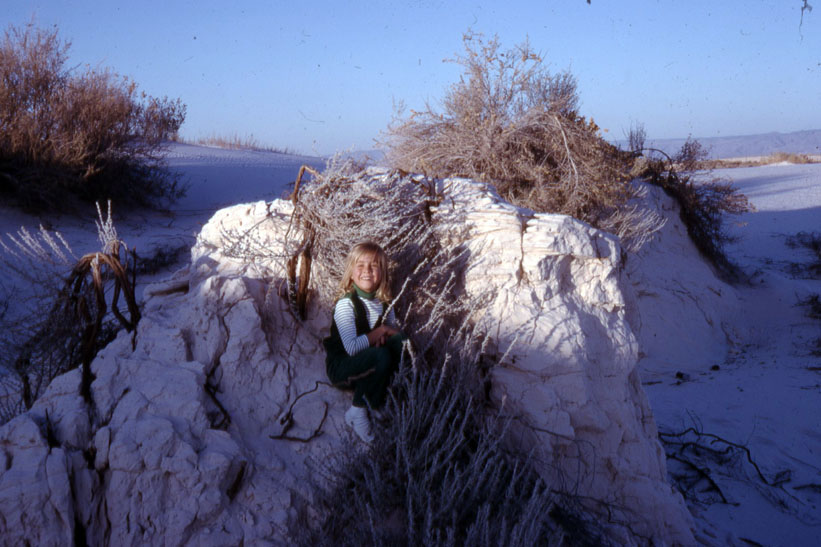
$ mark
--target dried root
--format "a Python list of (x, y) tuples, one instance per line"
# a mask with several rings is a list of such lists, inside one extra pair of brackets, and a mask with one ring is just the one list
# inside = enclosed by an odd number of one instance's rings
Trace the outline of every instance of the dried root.
[[(755, 461), (749, 448), (741, 444), (727, 440), (719, 436), (703, 432), (691, 427), (679, 432), (659, 432), (659, 437), (664, 447), (668, 461), (669, 471), (672, 481), (687, 499), (700, 504), (720, 503), (739, 505), (727, 492), (727, 488), (731, 481), (739, 481), (753, 485), (779, 509), (791, 513), (798, 513), (801, 501), (784, 487), (792, 480), (791, 470), (782, 470), (774, 474), (766, 474)], [(751, 477), (745, 470), (745, 464), (755, 472)]]

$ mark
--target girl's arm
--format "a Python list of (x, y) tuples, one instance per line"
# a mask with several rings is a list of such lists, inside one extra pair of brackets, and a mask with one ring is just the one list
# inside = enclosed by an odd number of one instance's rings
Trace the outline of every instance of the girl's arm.
[(339, 300), (336, 304), (334, 311), (334, 319), (344, 347), (347, 353), (352, 356), (367, 348), (371, 345), (370, 340), (368, 335), (356, 336), (356, 330), (355, 317), (353, 304), (349, 299), (345, 298)]

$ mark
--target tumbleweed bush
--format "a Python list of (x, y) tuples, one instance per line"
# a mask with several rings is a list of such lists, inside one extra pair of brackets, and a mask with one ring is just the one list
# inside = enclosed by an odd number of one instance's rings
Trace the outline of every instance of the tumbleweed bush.
[(467, 33), (464, 37), (465, 52), (453, 60), (464, 68), (464, 75), (447, 90), (439, 111), (429, 104), (421, 111), (412, 111), (408, 117), (400, 108), (386, 133), (387, 160), (395, 167), (436, 177), (463, 176), (494, 184), (501, 195), (512, 203), (538, 211), (567, 214), (619, 235), (627, 247), (637, 247), (662, 226), (663, 219), (653, 215), (636, 200), (636, 190), (628, 178), (630, 156), (603, 140), (597, 125), (579, 114), (576, 79), (567, 71), (552, 75), (543, 64), (543, 60), (526, 42), (505, 52), (496, 37), (486, 42), (479, 34)]
[(167, 170), (161, 155), (163, 142), (176, 134), (185, 117), (185, 107), (179, 99), (156, 98), (139, 91), (136, 83), (105, 69), (86, 68), (82, 72), (67, 66), (69, 43), (61, 40), (56, 29), (39, 29), (30, 24), (23, 28), (9, 26), (0, 44), (0, 196), (29, 210), (64, 209), (68, 197), (90, 202), (116, 198), (119, 204), (151, 205), (158, 201), (177, 198), (183, 193), (176, 176)]

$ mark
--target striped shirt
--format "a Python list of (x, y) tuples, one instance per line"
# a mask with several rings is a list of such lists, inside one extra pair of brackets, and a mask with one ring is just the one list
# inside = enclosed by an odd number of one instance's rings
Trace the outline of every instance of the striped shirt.
[[(336, 302), (334, 313), (334, 319), (342, 342), (347, 353), (352, 356), (370, 347), (366, 333), (357, 337), (356, 329), (354, 305), (350, 298), (343, 298)], [(382, 312), (382, 302), (376, 298), (371, 299), (359, 298), (366, 310), (368, 323), (372, 330)], [(389, 325), (395, 325), (395, 316), (392, 308), (383, 322)]]

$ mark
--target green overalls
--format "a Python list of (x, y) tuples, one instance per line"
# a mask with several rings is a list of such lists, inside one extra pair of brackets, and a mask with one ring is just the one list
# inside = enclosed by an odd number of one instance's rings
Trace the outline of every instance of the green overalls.
[[(402, 342), (405, 338), (405, 334), (399, 333), (389, 338), (385, 345), (378, 347), (369, 347), (352, 356), (347, 354), (334, 319), (332, 321), (330, 336), (322, 340), (327, 354), (326, 361), (327, 376), (333, 385), (340, 388), (352, 387), (354, 391), (353, 406), (362, 407), (380, 408), (384, 403), (391, 375), (398, 365), (401, 358)], [(357, 337), (372, 331), (368, 323), (366, 309), (356, 292), (352, 291), (341, 297), (350, 299), (353, 304)], [(374, 328), (380, 325), (387, 306), (383, 303), (383, 311)]]

